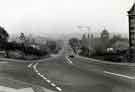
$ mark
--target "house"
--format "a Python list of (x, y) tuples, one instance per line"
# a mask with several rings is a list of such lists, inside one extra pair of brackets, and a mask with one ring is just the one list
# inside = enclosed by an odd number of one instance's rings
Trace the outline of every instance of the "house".
[(135, 2), (129, 11), (128, 11), (129, 25), (129, 44), (131, 48), (135, 48)]

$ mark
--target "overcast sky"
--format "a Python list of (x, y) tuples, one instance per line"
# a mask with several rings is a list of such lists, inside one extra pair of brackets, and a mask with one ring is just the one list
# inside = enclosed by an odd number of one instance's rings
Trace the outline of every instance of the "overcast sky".
[[(95, 32), (96, 30), (96, 32), (100, 31), (105, 28), (109, 30), (111, 32), (128, 33), (128, 21), (127, 12), (133, 4), (134, 0), (0, 0), (0, 25), (4, 27), (9, 33), (16, 33), (23, 32), (39, 34), (48, 33), (57, 33), (55, 32), (61, 33), (80, 32), (78, 28), (77, 30), (77, 25), (90, 26), (90, 31)], [(82, 31), (86, 31), (88, 30), (84, 30)]]

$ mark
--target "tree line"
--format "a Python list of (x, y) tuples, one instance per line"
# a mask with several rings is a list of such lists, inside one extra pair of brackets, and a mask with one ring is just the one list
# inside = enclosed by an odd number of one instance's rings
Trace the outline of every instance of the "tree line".
[(128, 57), (128, 49), (129, 45), (128, 42), (128, 38), (124, 37), (118, 34), (112, 35), (111, 36), (108, 30), (104, 29), (100, 34), (100, 36), (95, 38), (93, 34), (89, 35), (91, 34), (83, 34), (81, 39), (75, 38), (73, 38), (69, 39), (69, 44), (72, 49), (73, 49), (74, 53), (84, 56), (89, 57), (105, 59), (108, 60), (117, 61), (119, 60), (112, 60), (115, 58), (120, 58), (120, 56), (125, 57), (126, 54)]
[[(10, 36), (6, 30), (2, 27), (0, 27), (0, 50), (4, 50), (6, 52), (6, 56), (9, 57), (10, 57), (9, 52), (10, 51), (18, 51), (22, 53), (24, 54), (22, 55), (33, 55), (38, 57), (42, 57), (47, 55), (47, 56), (52, 53), (58, 53), (58, 52), (61, 48), (61, 46), (56, 42), (58, 41), (48, 40), (46, 42), (46, 44), (41, 43), (43, 42), (37, 43), (36, 43), (34, 39), (29, 37), (30, 38), (26, 37), (27, 36), (23, 33), (20, 33), (20, 36), (18, 38), (19, 42), (15, 41), (18, 39), (12, 40), (14, 41), (9, 41), (9, 38)], [(44, 40), (46, 40), (45, 38)]]

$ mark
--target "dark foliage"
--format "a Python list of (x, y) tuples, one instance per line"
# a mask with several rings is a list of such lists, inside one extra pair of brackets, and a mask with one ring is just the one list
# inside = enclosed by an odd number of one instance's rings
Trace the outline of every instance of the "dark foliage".
[(79, 49), (81, 49), (81, 52), (79, 54), (83, 56), (88, 56), (89, 54), (89, 49), (87, 47), (83, 46)]
[(31, 54), (39, 56), (47, 55), (48, 53), (48, 52), (44, 50), (44, 51), (34, 48), (30, 46), (25, 46), (24, 44), (20, 44), (15, 42), (3, 42), (0, 48), (7, 50), (19, 50), (25, 53), (26, 54)]
[(50, 53), (54, 53), (54, 54), (58, 53), (58, 52), (61, 48), (57, 42), (55, 41), (47, 41), (46, 45), (47, 49), (49, 52)]
[(2, 27), (0, 25), (0, 40), (3, 41), (7, 41), (7, 40), (9, 36), (9, 35), (6, 30)]
[(81, 47), (79, 39), (75, 38), (71, 38), (70, 40), (69, 38), (69, 44), (72, 49), (73, 49), (74, 53), (77, 53), (77, 50)]
[(96, 55), (90, 56), (93, 58), (103, 60), (115, 62), (128, 62), (128, 58), (129, 54), (128, 49), (124, 49), (126, 50), (118, 50), (115, 52), (111, 52), (98, 55)]

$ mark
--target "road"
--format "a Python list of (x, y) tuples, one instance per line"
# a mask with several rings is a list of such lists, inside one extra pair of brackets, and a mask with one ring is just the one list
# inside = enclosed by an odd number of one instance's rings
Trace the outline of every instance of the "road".
[[(44, 87), (55, 91), (62, 92), (134, 92), (135, 88), (134, 81), (135, 83), (134, 74), (134, 67), (128, 67), (122, 66), (101, 64), (93, 62), (92, 61), (77, 57), (73, 58), (70, 58), (64, 54), (62, 54), (55, 57), (56, 58), (42, 60), (42, 62), (33, 62), (35, 63), (29, 62), (22, 63), (12, 62), (4, 63), (0, 65), (0, 77), (2, 76), (7, 78), (8, 79), (13, 79), (17, 81), (23, 81), (24, 84), (22, 84), (18, 85), (17, 83), (9, 85), (9, 83), (8, 84), (8, 85), (5, 83), (5, 85), (15, 88), (15, 87), (19, 88), (20, 87), (31, 87), (34, 85)], [(2, 79), (0, 83), (2, 83)], [(11, 82), (9, 81), (8, 81), (7, 82)]]

